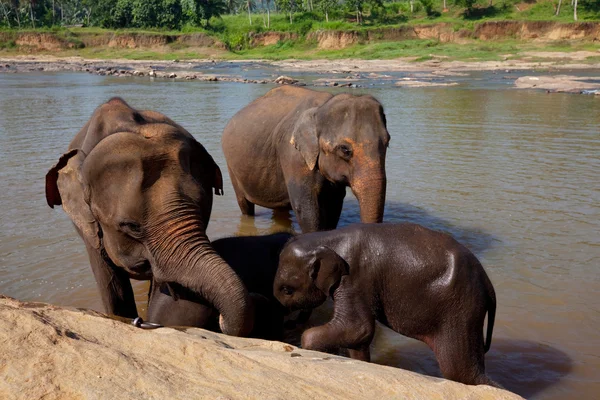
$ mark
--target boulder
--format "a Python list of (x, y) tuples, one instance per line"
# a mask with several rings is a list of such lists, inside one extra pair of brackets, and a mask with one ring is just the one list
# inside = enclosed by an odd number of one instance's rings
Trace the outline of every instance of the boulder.
[(510, 392), (487, 386), (468, 386), (403, 370), (300, 349), (285, 343), (231, 337), (195, 328), (143, 330), (121, 320), (113, 319), (94, 311), (64, 308), (42, 303), (25, 303), (0, 295), (0, 399), (62, 399), (97, 398), (192, 399), (199, 398), (222, 399), (392, 399), (521, 399)]
[(298, 80), (290, 77), (288, 76), (278, 76), (280, 77), (276, 78), (274, 82), (278, 84), (294, 84), (298, 82)]
[(596, 90), (600, 89), (600, 83), (595, 83), (600, 81), (600, 77), (587, 77), (563, 75), (554, 75), (552, 76), (522, 76), (515, 80), (515, 87), (523, 89), (541, 89), (554, 92), (580, 93), (584, 91)]

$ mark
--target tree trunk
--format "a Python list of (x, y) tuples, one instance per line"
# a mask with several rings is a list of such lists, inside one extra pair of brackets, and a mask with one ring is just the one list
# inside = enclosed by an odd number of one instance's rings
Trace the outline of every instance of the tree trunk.
[(414, 1), (412, 0), (410, 0), (410, 10), (412, 14), (414, 11)]
[(578, 0), (574, 0), (574, 7), (573, 5), (574, 11), (574, 20), (576, 21), (578, 20), (577, 15), (577, 10)]
[(293, 24), (292, 13), (292, 11), (289, 12), (290, 24)]
[(250, 0), (247, 1), (247, 6), (249, 18), (249, 22), (251, 26), (252, 25), (251, 10), (251, 5)]
[(327, 9), (325, 12), (326, 22), (329, 22), (328, 18), (328, 14)]
[(443, 0), (443, 9), (444, 11), (448, 9), (447, 8), (446, 0)]
[(558, 16), (559, 15), (561, 6), (562, 0), (559, 0), (557, 8), (555, 14), (555, 16)]
[(5, 7), (3, 3), (0, 3), (0, 5), (2, 8), (3, 13), (6, 20), (9, 28), (11, 28), (10, 18), (9, 17), (10, 11), (8, 11), (6, 7)]
[(52, 23), (54, 26), (55, 22), (55, 0), (53, 0), (52, 3), (52, 17), (53, 15)]
[(267, 28), (270, 28), (270, 0), (267, 0)]
[(35, 30), (35, 19), (33, 11), (33, 5), (31, 0), (29, 4), (30, 6), (30, 14), (32, 25), (32, 26)]

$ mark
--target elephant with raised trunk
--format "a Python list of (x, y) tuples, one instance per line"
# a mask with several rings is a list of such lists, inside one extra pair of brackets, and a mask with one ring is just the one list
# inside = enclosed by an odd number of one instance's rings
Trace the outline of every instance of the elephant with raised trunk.
[(239, 206), (243, 214), (253, 215), (255, 205), (273, 209), (293, 209), (303, 232), (335, 229), (339, 220), (347, 185), (359, 200), (361, 222), (381, 222), (383, 218), (386, 187), (385, 156), (390, 138), (382, 105), (370, 95), (331, 94), (292, 86), (284, 86), (270, 91), (235, 114), (224, 130), (222, 138), (223, 149)]
[(233, 335), (246, 335), (252, 330), (253, 310), (248, 293), (239, 277), (215, 251), (205, 233), (212, 209), (212, 188), (219, 195), (222, 190), (221, 172), (211, 156), (186, 130), (162, 114), (156, 112), (135, 110), (121, 99), (115, 97), (99, 107), (70, 144), (69, 149), (46, 175), (46, 195), (49, 206), (62, 205), (85, 243), (105, 309), (109, 313), (125, 317), (136, 317), (137, 313), (130, 278), (142, 280), (154, 279), (159, 282), (173, 282), (196, 292), (212, 304), (222, 316), (222, 332)]

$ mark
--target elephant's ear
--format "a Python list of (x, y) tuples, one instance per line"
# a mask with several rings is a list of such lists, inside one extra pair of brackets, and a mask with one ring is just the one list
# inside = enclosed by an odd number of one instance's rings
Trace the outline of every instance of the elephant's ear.
[(326, 246), (319, 246), (315, 251), (315, 255), (316, 259), (310, 271), (310, 275), (318, 289), (320, 290), (328, 296), (332, 293), (332, 291), (339, 283), (343, 275), (348, 275), (349, 271), (349, 267), (346, 261), (335, 252)]
[(310, 170), (314, 170), (319, 154), (319, 144), (318, 140), (316, 119), (315, 115), (317, 108), (315, 107), (307, 110), (302, 113), (294, 126), (290, 142), (302, 155), (306, 163)]
[(195, 140), (192, 140), (192, 146), (193, 152), (191, 160), (192, 168), (191, 166), (192, 173), (197, 179), (199, 174), (204, 176), (204, 178), (200, 178), (200, 181), (205, 182), (214, 188), (214, 193), (217, 195), (223, 195), (223, 180), (221, 170), (212, 157), (204, 147), (204, 146)]
[(58, 162), (50, 169), (46, 175), (45, 184), (45, 191), (47, 203), (52, 209), (56, 205), (61, 205), (62, 201), (60, 193), (58, 189), (57, 183), (59, 172), (68, 162), (72, 157), (76, 155), (78, 151), (77, 149), (73, 149), (64, 154), (60, 157)]
[(223, 180), (221, 171), (217, 164), (216, 163), (214, 164), (215, 170), (215, 174), (213, 187), (214, 187), (216, 196), (217, 195), (223, 195)]
[(61, 157), (56, 165), (50, 170), (46, 176), (46, 192), (47, 200), (49, 205), (62, 205), (63, 208), (80, 231), (88, 243), (95, 248), (100, 248), (99, 230), (99, 226), (92, 213), (88, 203), (88, 191), (82, 178), (81, 171), (83, 162), (86, 156), (84, 152), (76, 149), (70, 151)]

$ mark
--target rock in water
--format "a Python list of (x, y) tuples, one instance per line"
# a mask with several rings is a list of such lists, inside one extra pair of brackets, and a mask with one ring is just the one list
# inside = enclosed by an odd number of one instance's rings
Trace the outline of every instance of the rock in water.
[(0, 295), (0, 399), (77, 399), (82, 398), (123, 399), (194, 399), (198, 398), (251, 399), (424, 399), (520, 399), (515, 394), (488, 386), (468, 386), (399, 369), (361, 362), (322, 353), (302, 350), (284, 343), (231, 337), (195, 328), (143, 330), (93, 311), (70, 309), (39, 303), (23, 303)]
[(279, 77), (275, 79), (275, 83), (280, 84), (294, 84), (298, 82), (299, 81), (295, 79), (288, 76), (279, 76)]

